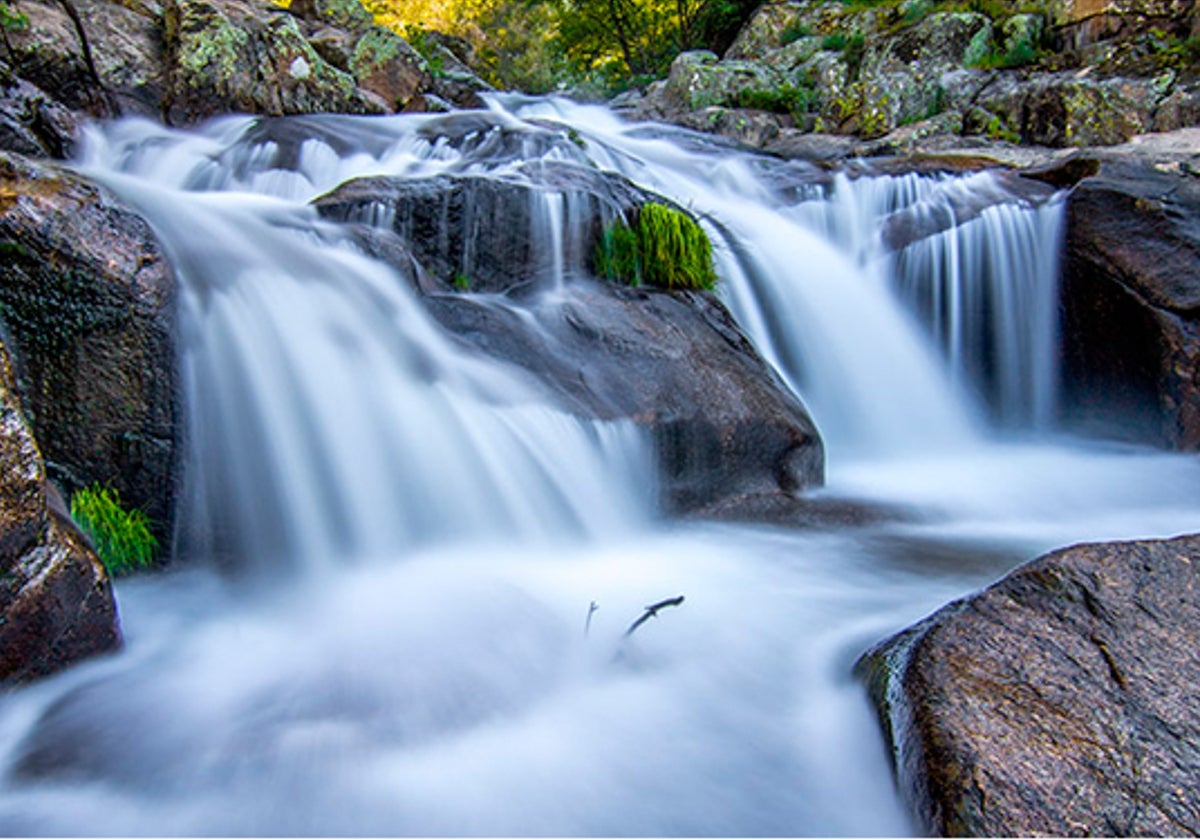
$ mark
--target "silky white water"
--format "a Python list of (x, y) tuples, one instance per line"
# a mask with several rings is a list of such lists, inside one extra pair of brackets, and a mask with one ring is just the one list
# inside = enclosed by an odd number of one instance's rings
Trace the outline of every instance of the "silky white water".
[[(172, 835), (884, 835), (916, 832), (893, 788), (883, 743), (851, 664), (866, 647), (1038, 553), (1076, 540), (1158, 536), (1200, 530), (1200, 469), (1195, 458), (1063, 438), (1032, 410), (1033, 390), (999, 391), (1000, 414), (989, 408), (966, 341), (948, 346), (944, 326), (903, 294), (917, 257), (891, 254), (877, 237), (881, 222), (947, 189), (934, 179), (835, 176), (738, 152), (674, 130), (624, 125), (602, 108), (508, 98), (481, 117), (304, 118), (272, 126), (233, 117), (188, 134), (133, 120), (92, 128), (80, 164), (150, 219), (182, 278), (183, 369), (189, 414), (187, 485), (174, 572), (117, 583), (126, 649), (0, 699), (0, 830), (7, 834)], [(811, 409), (829, 446), (827, 496), (874, 503), (898, 513), (872, 526), (814, 531), (664, 521), (656, 512), (651, 451), (632, 425), (582, 422), (559, 410), (521, 374), (464, 350), (434, 323), (397, 272), (357, 252), (336, 225), (320, 221), (305, 202), (355, 175), (513, 174), (530, 158), (615, 170), (697, 212), (715, 238), (722, 294), (749, 336)], [(1025, 264), (1049, 275), (1053, 203), (1024, 204), (998, 191), (991, 205), (1015, 220), (964, 232), (968, 218), (939, 231), (939, 275), (964, 291)], [(533, 306), (554, 305), (584, 268), (579, 213), (566, 195), (538, 202), (538, 237), (550, 252)], [(622, 638), (645, 605), (682, 593), (687, 600)], [(950, 239), (987, 243), (952, 261)], [(1006, 236), (1031, 253), (995, 258)], [(969, 333), (970, 313), (942, 307)], [(1037, 374), (1017, 357), (1018, 382)], [(964, 191), (988, 195), (987, 175)], [(1043, 305), (1013, 293), (1014, 307)]]

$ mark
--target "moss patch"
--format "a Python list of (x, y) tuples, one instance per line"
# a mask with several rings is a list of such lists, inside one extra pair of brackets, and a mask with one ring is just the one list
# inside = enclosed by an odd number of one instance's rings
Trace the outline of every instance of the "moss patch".
[(703, 229), (685, 213), (665, 205), (650, 203), (640, 207), (631, 223), (619, 220), (605, 228), (595, 251), (594, 268), (598, 275), (634, 285), (644, 284), (669, 289), (712, 290), (717, 279), (712, 263), (712, 245)]
[(140, 510), (127, 511), (123, 508), (118, 490), (94, 484), (72, 495), (71, 501), (71, 516), (92, 541), (98, 556), (110, 574), (114, 576), (127, 574), (153, 566), (157, 541), (151, 532), (149, 518)]

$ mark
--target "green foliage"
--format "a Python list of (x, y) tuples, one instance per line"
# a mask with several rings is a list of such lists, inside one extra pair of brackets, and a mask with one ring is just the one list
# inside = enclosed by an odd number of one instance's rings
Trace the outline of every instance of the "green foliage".
[(26, 15), (10, 3), (0, 0), (0, 30), (8, 32), (18, 32), (23, 31), (29, 27), (29, 21)]
[(766, 89), (751, 88), (740, 91), (738, 97), (738, 107), (762, 110), (778, 113), (786, 113), (797, 117), (815, 110), (818, 99), (816, 91), (811, 85), (805, 84), (794, 85), (786, 84), (779, 87)]
[(148, 517), (140, 510), (125, 511), (117, 489), (94, 484), (72, 495), (71, 501), (71, 516), (83, 531), (91, 538), (100, 559), (112, 576), (119, 576), (151, 567), (157, 542), (150, 530)]
[(440, 48), (440, 44), (434, 39), (423, 23), (407, 24), (403, 29), (402, 36), (416, 52), (424, 58), (432, 76), (436, 78), (441, 78), (445, 76), (444, 55)]
[(468, 276), (462, 273), (456, 273), (452, 279), (452, 285), (457, 291), (464, 292), (469, 291), (471, 286), (470, 280)]
[(812, 36), (813, 32), (807, 24), (798, 19), (793, 19), (780, 31), (780, 39), (781, 45), (786, 46), (802, 38)]
[(1000, 141), (1004, 141), (1015, 144), (1019, 144), (1021, 140), (1020, 136), (1009, 128), (999, 116), (992, 116), (985, 127), (985, 132), (990, 139)]
[(822, 50), (839, 51), (843, 51), (847, 44), (847, 37), (841, 33), (835, 33), (827, 36), (822, 40), (821, 45)]
[(669, 289), (712, 290), (717, 279), (713, 268), (711, 243), (701, 227), (683, 212), (661, 204), (649, 203), (639, 208), (631, 225), (620, 219), (603, 230), (594, 257), (594, 268), (598, 275), (636, 285), (644, 284)]
[(1184, 40), (1166, 33), (1162, 29), (1154, 28), (1148, 32), (1148, 39), (1151, 52), (1154, 58), (1161, 67), (1179, 70), (1194, 68), (1200, 63), (1200, 36), (1194, 36)]
[(1011, 69), (1030, 65), (1038, 61), (1041, 57), (1040, 53), (1028, 41), (1021, 41), (1014, 43), (1006, 52), (998, 49), (990, 51), (977, 60), (968, 63), (968, 66), (980, 69)]

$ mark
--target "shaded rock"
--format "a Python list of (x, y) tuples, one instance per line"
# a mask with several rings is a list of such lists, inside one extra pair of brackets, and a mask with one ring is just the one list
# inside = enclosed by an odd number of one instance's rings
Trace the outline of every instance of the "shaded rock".
[(1156, 167), (1132, 157), (1102, 161), (1098, 173), (1079, 182), (1067, 202), (1067, 242), (1062, 282), (1064, 381), (1070, 420), (1128, 438), (1169, 444), (1184, 449), (1200, 449), (1200, 180), (1178, 166)]
[(15, 152), (26, 156), (64, 158), (71, 154), (78, 137), (78, 125), (73, 113), (33, 85), (12, 75), (5, 64), (0, 63), (0, 150)]
[(375, 98), (360, 90), (355, 77), (327, 63), (306, 39), (296, 18), (264, 1), (251, 0), (168, 0), (163, 9), (164, 43), (170, 74), (166, 113), (173, 122), (189, 122), (218, 114), (238, 111), (270, 115), (301, 114), (318, 112), (379, 113), (382, 109)]
[(1194, 642), (1200, 623), (1200, 537), (1171, 540), (1083, 545), (1058, 551), (1026, 564), (983, 592), (950, 605), (867, 653), (859, 663), (892, 745), (899, 782), (929, 832), (947, 836), (1174, 836), (1200, 833), (1200, 795), (1193, 783), (1200, 768), (1200, 714), (1190, 692), (1200, 681), (1200, 650)]
[(176, 488), (176, 432), (179, 413), (174, 355), (174, 277), (146, 222), (86, 180), (49, 165), (37, 164), (12, 155), (0, 155), (0, 296), (3, 324), (16, 360), (24, 404), (53, 479), (69, 492), (93, 482), (111, 482), (129, 504), (142, 508), (153, 520), (157, 537), (166, 542)]
[[(315, 202), (322, 215), (353, 222), (375, 222), (373, 235), (361, 237), (368, 252), (390, 259), (424, 291), (437, 290), (424, 299), (433, 316), (469, 346), (528, 371), (564, 407), (583, 416), (607, 419), (629, 418), (649, 429), (657, 445), (667, 507), (674, 512), (696, 510), (739, 495), (775, 496), (779, 504), (797, 504), (796, 494), (823, 481), (823, 448), (811, 419), (744, 337), (725, 308), (712, 295), (627, 288), (589, 280), (588, 264), (604, 220), (656, 198), (619, 176), (571, 164), (541, 165), (516, 170), (508, 180), (449, 175), (417, 181), (375, 178), (353, 181)], [(565, 247), (563, 286), (548, 301), (527, 292), (548, 287), (556, 268), (540, 247), (557, 235)], [(475, 292), (507, 292), (505, 296), (448, 293), (461, 285)], [(411, 262), (413, 256), (433, 277), (425, 280)], [(396, 241), (378, 235), (381, 223)]]
[(560, 271), (584, 271), (603, 223), (646, 201), (645, 195), (625, 179), (579, 166), (530, 163), (516, 169), (508, 180), (470, 176), (441, 176), (426, 179), (368, 178), (353, 180), (314, 202), (321, 215), (343, 222), (386, 222), (410, 248), (415, 258), (444, 291), (469, 290), (479, 292), (506, 292), (548, 283), (556, 267), (556, 255), (539, 245), (550, 241), (552, 226), (561, 225), (564, 254)]
[(13, 71), (67, 106), (100, 117), (126, 112), (158, 117), (167, 83), (159, 9), (134, 2), (124, 4), (110, 0), (76, 0), (99, 79), (93, 77), (88, 69), (77, 32), (61, 6), (51, 0), (22, 0), (21, 8), (31, 22), (27, 30), (7, 34), (13, 49)]
[(48, 508), (46, 476), (36, 442), (24, 418), (8, 353), (0, 344), (0, 564), (0, 686), (8, 686), (52, 673), (86, 657), (111, 650), (120, 645), (115, 606), (107, 574), (89, 545), (70, 521)]
[[(573, 282), (564, 303), (516, 311), (483, 298), (447, 296), (426, 298), (431, 312), (445, 327), (476, 348), (531, 372), (566, 408), (587, 417), (628, 418), (649, 430), (655, 442), (666, 509), (674, 514), (721, 508), (725, 502), (746, 497), (769, 497), (773, 502), (757, 518), (775, 522), (804, 505), (797, 493), (823, 483), (823, 448), (813, 423), (795, 397), (785, 389), (740, 331), (726, 309), (710, 294), (670, 292)], [(742, 507), (741, 518), (756, 518), (754, 510)]]

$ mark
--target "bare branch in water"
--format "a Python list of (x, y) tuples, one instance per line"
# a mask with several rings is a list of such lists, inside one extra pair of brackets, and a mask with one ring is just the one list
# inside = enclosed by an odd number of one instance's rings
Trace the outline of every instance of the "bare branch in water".
[(625, 639), (630, 636), (643, 624), (651, 618), (656, 617), (660, 610), (667, 607), (675, 607), (681, 605), (686, 598), (682, 595), (673, 598), (667, 599), (646, 607), (644, 612), (627, 630), (624, 635)]

